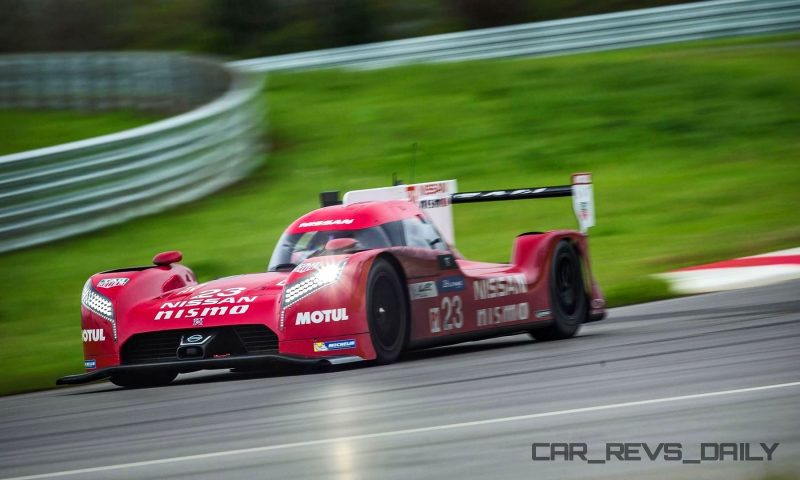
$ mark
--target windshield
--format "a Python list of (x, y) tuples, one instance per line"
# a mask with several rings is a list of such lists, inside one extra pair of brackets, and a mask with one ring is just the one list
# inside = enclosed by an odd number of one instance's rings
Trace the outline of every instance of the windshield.
[(391, 236), (387, 224), (379, 226), (357, 230), (335, 230), (315, 231), (293, 234), (284, 233), (276, 246), (270, 261), (268, 269), (272, 271), (285, 268), (293, 268), (306, 259), (323, 253), (326, 243), (332, 239), (341, 238), (352, 238), (356, 240), (355, 250), (363, 250), (390, 247), (394, 245), (401, 245), (402, 239), (389, 240)]

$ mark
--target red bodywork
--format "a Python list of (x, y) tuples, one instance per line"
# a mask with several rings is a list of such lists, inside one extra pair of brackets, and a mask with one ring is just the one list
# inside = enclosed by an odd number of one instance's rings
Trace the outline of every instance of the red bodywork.
[[(221, 327), (248, 325), (264, 326), (277, 337), (277, 348), (268, 351), (285, 358), (308, 359), (321, 358), (357, 360), (375, 360), (366, 313), (366, 284), (372, 263), (381, 256), (395, 264), (409, 290), (410, 329), (406, 348), (431, 346), (523, 331), (552, 321), (549, 288), (550, 261), (557, 243), (565, 239), (575, 245), (581, 257), (590, 307), (588, 320), (602, 318), (605, 301), (592, 276), (586, 236), (578, 232), (565, 230), (520, 235), (514, 240), (510, 264), (483, 263), (463, 259), (454, 248), (444, 250), (400, 246), (362, 251), (350, 254), (318, 256), (307, 259), (291, 271), (244, 274), (198, 284), (190, 269), (177, 263), (100, 273), (91, 277), (86, 287), (111, 301), (114, 314), (103, 316), (86, 307), (86, 302), (104, 300), (84, 295), (81, 317), (87, 373), (131, 363), (120, 354), (135, 335), (179, 330), (187, 335), (213, 332)], [(412, 202), (387, 201), (321, 208), (303, 216), (289, 226), (287, 234), (325, 230), (362, 229), (425, 214)], [(303, 279), (313, 282), (320, 277), (332, 282), (303, 296)], [(233, 359), (243, 352), (216, 351), (212, 359)], [(195, 369), (189, 361), (181, 365), (181, 372), (212, 367), (207, 362)], [(294, 286), (290, 296), (285, 290)]]

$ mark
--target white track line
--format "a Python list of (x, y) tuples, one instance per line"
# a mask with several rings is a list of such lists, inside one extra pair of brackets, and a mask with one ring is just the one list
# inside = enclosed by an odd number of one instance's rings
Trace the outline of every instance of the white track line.
[(408, 429), (314, 440), (208, 453), (120, 464), (16, 477), (11, 477), (0, 480), (30, 480), (60, 477), (173, 463), (269, 451), (352, 441), (364, 440), (410, 434), (430, 432), (542, 418), (631, 407), (689, 400), (792, 387), (800, 386), (800, 381), (795, 382), (679, 396), (579, 408), (507, 417)]

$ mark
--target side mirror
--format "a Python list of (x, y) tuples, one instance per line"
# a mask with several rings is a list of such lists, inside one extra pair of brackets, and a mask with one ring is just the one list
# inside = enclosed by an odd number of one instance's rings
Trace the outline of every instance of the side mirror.
[(329, 252), (343, 251), (351, 249), (355, 247), (357, 243), (356, 239), (350, 238), (337, 238), (328, 241), (325, 246), (325, 250)]
[(177, 250), (173, 251), (168, 251), (160, 253), (154, 256), (153, 263), (158, 266), (168, 266), (173, 263), (176, 263), (181, 261), (183, 257), (182, 252)]

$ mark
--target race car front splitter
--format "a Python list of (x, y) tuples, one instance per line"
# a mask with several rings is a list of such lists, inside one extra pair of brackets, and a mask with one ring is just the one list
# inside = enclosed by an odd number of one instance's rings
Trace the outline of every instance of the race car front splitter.
[(164, 370), (171, 370), (184, 373), (210, 369), (225, 369), (267, 366), (271, 364), (279, 363), (309, 366), (327, 366), (364, 361), (361, 357), (353, 355), (346, 355), (323, 357), (304, 357), (275, 354), (262, 354), (210, 359), (197, 359), (133, 365), (121, 365), (88, 372), (82, 374), (68, 375), (60, 378), (56, 381), (56, 385), (80, 384), (112, 377), (115, 373), (130, 372), (142, 372)]

